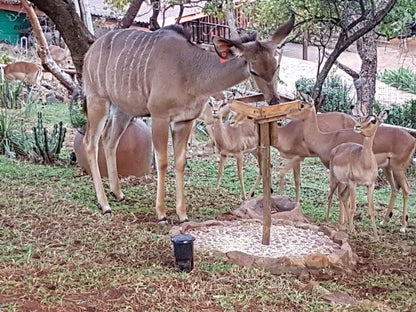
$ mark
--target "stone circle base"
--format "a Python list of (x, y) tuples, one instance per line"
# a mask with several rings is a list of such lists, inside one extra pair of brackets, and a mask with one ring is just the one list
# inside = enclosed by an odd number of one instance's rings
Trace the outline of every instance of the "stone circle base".
[[(225, 221), (211, 220), (203, 222), (187, 222), (179, 226), (172, 227), (169, 235), (190, 234), (195, 237), (194, 246), (196, 250), (210, 250), (227, 257), (229, 261), (241, 265), (261, 268), (276, 274), (286, 273), (321, 272), (326, 270), (341, 271), (347, 270), (356, 264), (357, 256), (352, 250), (348, 240), (348, 235), (344, 232), (328, 226), (321, 226), (310, 223), (302, 214), (298, 203), (289, 211), (273, 213), (270, 245), (261, 244), (263, 228), (261, 218), (261, 213), (254, 214), (252, 209), (247, 209), (248, 201), (232, 213), (245, 218), (232, 221)], [(255, 198), (251, 203), (256, 203)], [(247, 216), (251, 214), (251, 219)]]

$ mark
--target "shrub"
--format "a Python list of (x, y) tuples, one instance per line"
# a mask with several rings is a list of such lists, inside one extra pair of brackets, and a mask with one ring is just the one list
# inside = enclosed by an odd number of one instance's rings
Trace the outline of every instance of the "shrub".
[[(351, 108), (354, 104), (354, 101), (349, 97), (349, 93), (351, 89), (340, 77), (336, 76), (329, 76), (325, 81), (322, 90), (322, 95), (325, 96), (325, 101), (323, 105), (319, 110), (323, 112), (337, 111), (341, 112), (350, 113), (351, 112)], [(297, 91), (305, 93), (312, 94), (313, 88), (315, 84), (315, 80), (307, 78), (302, 78), (296, 81), (296, 87)]]
[(413, 69), (401, 67), (393, 70), (387, 70), (387, 69), (382, 72), (378, 73), (378, 79), (383, 82), (391, 86), (404, 91), (409, 92), (416, 94), (416, 74), (411, 70)]
[[(400, 106), (396, 105), (392, 106), (389, 111), (389, 115), (385, 123), (406, 127), (416, 129), (416, 100), (410, 100)], [(373, 111), (380, 112), (383, 108), (380, 104), (376, 103), (373, 107)]]

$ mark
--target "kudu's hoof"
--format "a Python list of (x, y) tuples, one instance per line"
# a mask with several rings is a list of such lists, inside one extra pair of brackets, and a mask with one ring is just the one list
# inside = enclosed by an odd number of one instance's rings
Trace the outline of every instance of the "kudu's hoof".
[(186, 222), (189, 222), (189, 219), (187, 218), (181, 221), (179, 221), (179, 224), (182, 224)]
[(169, 223), (169, 222), (167, 218), (165, 217), (163, 218), (162, 218), (157, 221), (158, 225), (162, 225), (162, 226), (170, 224)]

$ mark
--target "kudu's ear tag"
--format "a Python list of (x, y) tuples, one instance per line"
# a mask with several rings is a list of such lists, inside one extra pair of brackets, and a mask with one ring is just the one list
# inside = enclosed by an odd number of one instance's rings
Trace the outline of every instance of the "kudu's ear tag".
[(227, 57), (227, 53), (226, 52), (222, 52), (220, 55), (220, 63), (224, 63), (228, 61)]

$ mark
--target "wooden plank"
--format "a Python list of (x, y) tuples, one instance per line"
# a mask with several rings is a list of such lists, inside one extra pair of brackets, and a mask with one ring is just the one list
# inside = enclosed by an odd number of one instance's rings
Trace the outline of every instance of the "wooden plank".
[(301, 101), (298, 100), (269, 106), (261, 107), (255, 107), (247, 103), (238, 100), (234, 100), (234, 101), (230, 103), (231, 109), (237, 113), (240, 113), (257, 120), (277, 117), (284, 116), (290, 111), (294, 109), (299, 109), (300, 107)]
[[(245, 103), (249, 103), (265, 101), (264, 99), (264, 95), (260, 93), (258, 94), (257, 94), (241, 97), (234, 99)], [(287, 102), (294, 101), (294, 98), (289, 98), (285, 96), (281, 95), (279, 95), (280, 100), (283, 102)]]

